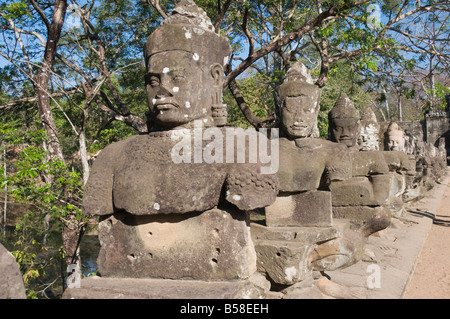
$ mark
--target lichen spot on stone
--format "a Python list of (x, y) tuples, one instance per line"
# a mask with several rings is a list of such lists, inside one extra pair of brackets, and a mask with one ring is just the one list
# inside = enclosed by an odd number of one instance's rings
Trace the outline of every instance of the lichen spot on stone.
[(160, 208), (160, 204), (155, 202), (153, 206), (153, 207), (155, 210), (159, 210)]
[(193, 58), (194, 61), (198, 61), (199, 59), (199, 55), (196, 53), (194, 53)]
[(164, 68), (163, 69), (163, 73), (166, 74), (171, 70), (167, 67), (166, 67)]
[(177, 93), (178, 91), (179, 93), (179, 87), (174, 87), (173, 90), (173, 92)]
[(291, 267), (289, 267), (285, 269), (285, 275), (286, 275), (285, 279), (289, 281), (293, 281), (292, 280), (297, 273), (297, 271), (295, 267), (293, 266)]
[(186, 101), (185, 103), (185, 107), (188, 108), (192, 107), (191, 106), (189, 101)]
[(239, 201), (240, 199), (241, 201), (241, 196), (236, 194), (232, 196), (233, 200)]

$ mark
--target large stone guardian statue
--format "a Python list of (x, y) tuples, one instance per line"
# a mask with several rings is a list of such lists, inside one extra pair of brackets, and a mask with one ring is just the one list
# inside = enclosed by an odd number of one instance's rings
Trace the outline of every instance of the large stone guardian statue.
[[(342, 235), (339, 228), (333, 226), (331, 194), (327, 186), (333, 181), (341, 181), (351, 177), (351, 164), (348, 150), (346, 146), (313, 137), (319, 109), (320, 89), (312, 83), (311, 76), (304, 65), (297, 62), (289, 70), (283, 83), (277, 89), (282, 106), (278, 111), (280, 118), (281, 137), (279, 143), (279, 153), (280, 163), (277, 175), (280, 181), (280, 190), (275, 203), (265, 208), (265, 225), (253, 224), (252, 229), (258, 260), (258, 270), (266, 274), (275, 287), (286, 287), (283, 291), (285, 298), (299, 298), (305, 294), (314, 295), (312, 284), (314, 261), (311, 256), (316, 254), (319, 244), (337, 239)], [(335, 257), (330, 255), (319, 257), (322, 261)]]
[[(226, 292), (228, 297), (261, 297), (260, 290), (247, 283), (256, 271), (256, 256), (250, 233), (248, 214), (251, 210), (272, 204), (279, 189), (276, 175), (263, 172), (261, 162), (248, 160), (250, 152), (245, 144), (236, 144), (234, 139), (247, 138), (239, 132), (229, 138), (226, 123), (226, 111), (222, 101), (223, 68), (228, 59), (230, 48), (227, 39), (217, 34), (205, 12), (196, 6), (192, 0), (183, 0), (174, 8), (172, 13), (149, 37), (145, 45), (145, 62), (147, 70), (145, 81), (149, 105), (148, 118), (149, 134), (134, 136), (106, 147), (95, 160), (85, 191), (83, 204), (86, 214), (100, 217), (99, 228), (100, 251), (98, 259), (99, 271), (103, 278), (127, 278), (187, 280), (223, 282), (233, 281), (232, 292)], [(176, 289), (182, 294), (174, 297), (188, 298), (193, 285), (183, 296), (182, 288), (186, 280), (181, 280)], [(201, 298), (218, 297), (209, 290)], [(247, 156), (244, 162), (236, 158), (243, 154)], [(159, 297), (174, 295), (159, 291)], [(230, 288), (221, 287), (218, 291), (225, 291)], [(257, 138), (266, 137), (256, 133)]]
[(332, 196), (333, 218), (350, 220), (350, 230), (345, 234), (353, 240), (347, 240), (348, 250), (354, 253), (348, 255), (352, 258), (337, 258), (335, 263), (323, 264), (324, 269), (330, 270), (348, 266), (360, 260), (363, 256), (365, 243), (370, 235), (387, 227), (390, 223), (391, 214), (389, 208), (393, 178), (382, 152), (371, 149), (376, 147), (367, 143), (362, 151), (357, 143), (360, 139), (361, 129), (360, 114), (346, 94), (342, 93), (329, 113), (329, 136), (332, 141), (346, 145), (350, 153), (351, 161), (351, 178), (344, 181), (336, 181), (329, 184)]

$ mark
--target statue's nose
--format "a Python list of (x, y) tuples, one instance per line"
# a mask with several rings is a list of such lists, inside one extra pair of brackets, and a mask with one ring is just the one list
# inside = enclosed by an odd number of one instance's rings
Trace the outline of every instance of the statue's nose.
[(173, 96), (168, 90), (161, 86), (157, 92), (156, 94), (156, 98), (160, 98), (171, 97)]

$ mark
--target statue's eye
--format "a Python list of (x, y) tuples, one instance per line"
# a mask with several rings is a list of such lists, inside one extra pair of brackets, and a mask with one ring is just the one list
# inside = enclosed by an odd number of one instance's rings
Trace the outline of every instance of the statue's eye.
[(159, 86), (160, 82), (159, 78), (155, 76), (151, 76), (153, 77), (150, 77), (149, 82), (150, 85), (154, 87), (155, 86)]

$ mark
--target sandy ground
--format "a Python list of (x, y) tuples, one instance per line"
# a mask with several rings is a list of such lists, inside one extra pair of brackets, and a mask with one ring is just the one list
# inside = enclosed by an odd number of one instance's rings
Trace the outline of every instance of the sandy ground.
[(446, 189), (439, 208), (435, 216), (433, 223), (416, 262), (415, 268), (402, 298), (409, 299), (446, 299), (450, 298), (450, 184), (447, 184)]

